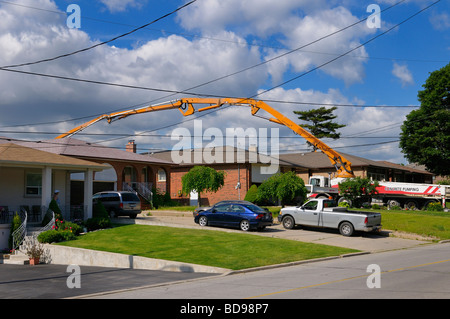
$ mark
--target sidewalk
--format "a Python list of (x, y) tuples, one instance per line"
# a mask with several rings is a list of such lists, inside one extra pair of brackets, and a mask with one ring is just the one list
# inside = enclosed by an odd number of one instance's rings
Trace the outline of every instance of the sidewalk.
[[(341, 236), (337, 230), (312, 228), (286, 230), (279, 223), (268, 227), (263, 231), (259, 232), (250, 230), (250, 234), (314, 243), (354, 249), (366, 252), (377, 252), (393, 250), (410, 248), (425, 244), (430, 244), (430, 241), (390, 237), (391, 232), (383, 230), (380, 234), (362, 233), (349, 237)], [(140, 215), (134, 220), (126, 218), (118, 218), (113, 221), (123, 223), (186, 228), (209, 229), (220, 231), (243, 233), (242, 231), (235, 229), (216, 227), (202, 227), (195, 223), (191, 212), (150, 211), (153, 216), (144, 216)]]

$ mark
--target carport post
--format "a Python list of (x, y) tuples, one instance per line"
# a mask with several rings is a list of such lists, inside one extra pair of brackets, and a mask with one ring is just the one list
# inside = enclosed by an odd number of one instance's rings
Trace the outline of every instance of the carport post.
[[(45, 166), (42, 170), (42, 178), (41, 199), (41, 206), (49, 208), (49, 204), (52, 199), (52, 168)], [(29, 213), (31, 212), (26, 212)]]
[(93, 214), (92, 195), (93, 197), (93, 171), (92, 169), (88, 169), (84, 174), (84, 206), (86, 210), (84, 215), (84, 219), (86, 220), (90, 218), (92, 218)]

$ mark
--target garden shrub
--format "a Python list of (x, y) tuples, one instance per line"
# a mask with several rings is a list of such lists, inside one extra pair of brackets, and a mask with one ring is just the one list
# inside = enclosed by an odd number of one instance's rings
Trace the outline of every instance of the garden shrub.
[(153, 196), (152, 201), (152, 206), (154, 209), (158, 209), (159, 207), (176, 206), (179, 204), (176, 201), (172, 200), (169, 192), (164, 193), (160, 190), (154, 187), (152, 189)]
[(54, 199), (52, 199), (49, 205), (49, 209), (55, 213), (55, 219), (62, 219), (62, 212), (57, 203)]
[(9, 239), (8, 243), (9, 245), (9, 249), (12, 249), (13, 241), (13, 237), (12, 235), (16, 229), (17, 230), (20, 227), (22, 223), (22, 219), (20, 217), (17, 213), (15, 213), (12, 220), (11, 225)]
[(85, 225), (88, 231), (92, 231), (100, 229), (110, 228), (111, 226), (111, 222), (109, 218), (102, 218), (94, 217), (96, 218), (91, 218), (85, 221)]
[(106, 209), (101, 201), (97, 201), (93, 206), (93, 218), (109, 218), (109, 215)]
[(441, 203), (439, 202), (435, 202), (433, 203), (429, 203), (427, 206), (426, 210), (429, 211), (442, 211), (444, 210)]
[(40, 233), (37, 238), (40, 243), (54, 243), (63, 241), (72, 240), (76, 239), (76, 235), (70, 230), (57, 230), (53, 229)]
[(245, 196), (244, 200), (254, 203), (256, 203), (257, 199), (257, 193), (258, 189), (257, 185), (253, 184), (249, 189), (247, 192), (246, 196)]
[(58, 218), (55, 222), (55, 226), (54, 229), (58, 231), (68, 231), (74, 233), (74, 235), (78, 236), (83, 230), (82, 226), (79, 225), (75, 223), (63, 220), (58, 220)]
[(78, 224), (60, 219), (56, 219), (52, 230), (50, 230), (40, 233), (37, 238), (39, 242), (44, 243), (49, 243), (65, 241), (70, 240), (74, 240), (83, 230), (82, 226), (78, 225)]

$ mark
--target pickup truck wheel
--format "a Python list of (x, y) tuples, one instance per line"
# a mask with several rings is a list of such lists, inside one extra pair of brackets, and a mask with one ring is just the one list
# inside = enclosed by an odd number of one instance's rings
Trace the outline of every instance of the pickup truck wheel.
[(347, 237), (352, 236), (353, 232), (354, 232), (354, 228), (352, 224), (348, 222), (344, 222), (339, 225), (339, 230), (342, 235)]
[(282, 220), (282, 224), (285, 229), (293, 229), (295, 225), (295, 221), (294, 221), (293, 217), (289, 216), (285, 216)]
[(240, 229), (243, 231), (248, 231), (250, 228), (250, 224), (248, 220), (242, 220), (240, 223)]
[(206, 216), (201, 216), (199, 219), (199, 225), (202, 226), (206, 226), (208, 225), (208, 221)]

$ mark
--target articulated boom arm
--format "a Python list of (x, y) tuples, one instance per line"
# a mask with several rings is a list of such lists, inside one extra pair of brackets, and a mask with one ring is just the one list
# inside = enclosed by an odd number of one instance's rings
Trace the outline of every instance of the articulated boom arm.
[(193, 104), (208, 104), (208, 106), (196, 110), (200, 112), (220, 107), (226, 105), (245, 105), (251, 107), (251, 114), (254, 115), (261, 109), (274, 116), (268, 120), (286, 126), (305, 139), (326, 154), (337, 171), (337, 177), (349, 178), (354, 177), (350, 162), (341, 155), (303, 128), (264, 102), (252, 99), (238, 98), (183, 98), (164, 104), (125, 111), (102, 115), (69, 131), (57, 137), (57, 139), (71, 136), (77, 133), (99, 121), (105, 119), (110, 123), (114, 120), (118, 120), (132, 115), (146, 113), (156, 111), (178, 108), (185, 117), (191, 115), (196, 111)]

